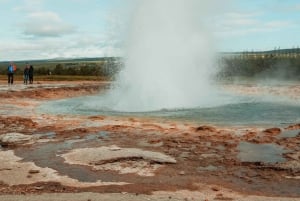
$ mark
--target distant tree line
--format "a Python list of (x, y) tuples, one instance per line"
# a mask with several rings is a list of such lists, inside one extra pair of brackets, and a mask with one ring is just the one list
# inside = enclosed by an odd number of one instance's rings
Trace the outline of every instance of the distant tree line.
[(121, 67), (121, 63), (113, 61), (114, 62), (107, 61), (103, 63), (81, 63), (80, 65), (72, 63), (60, 63), (58, 64), (52, 69), (51, 74), (56, 75), (72, 75), (93, 76), (98, 76), (111, 77), (117, 73)]
[[(295, 79), (300, 80), (300, 48), (286, 49), (275, 48), (277, 49), (269, 51), (256, 52), (252, 51), (225, 53), (220, 54), (218, 62), (219, 69), (217, 76), (221, 78), (227, 78), (241, 76), (241, 77), (272, 78)], [(121, 57), (104, 57), (102, 58), (90, 58), (76, 59), (54, 60), (46, 60), (34, 61), (28, 62), (34, 66), (34, 75), (63, 75), (98, 76), (111, 78), (118, 73), (124, 64)], [(17, 66), (17, 70), (16, 74), (22, 75), (26, 63), (24, 60), (19, 62), (15, 62)], [(9, 62), (0, 62), (0, 73), (6, 75)]]
[(220, 70), (218, 75), (225, 78), (239, 76), (247, 77), (264, 78), (273, 78), (292, 79), (296, 79), (300, 80), (300, 51), (299, 47), (294, 49), (277, 50), (265, 52), (247, 52), (228, 54), (224, 54), (220, 57), (219, 62)]
[[(76, 59), (72, 60), (44, 61), (37, 61), (29, 62), (29, 64), (34, 66), (34, 75), (71, 75), (92, 76), (113, 77), (121, 68), (123, 64), (121, 58), (111, 57), (106, 58), (92, 59)], [(17, 69), (16, 74), (22, 75), (26, 62), (22, 61), (23, 62), (15, 62)], [(0, 74), (6, 74), (7, 70), (8, 62), (0, 62)]]

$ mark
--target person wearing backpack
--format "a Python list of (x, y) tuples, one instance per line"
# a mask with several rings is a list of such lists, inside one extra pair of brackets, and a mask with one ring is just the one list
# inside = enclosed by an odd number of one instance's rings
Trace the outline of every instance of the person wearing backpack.
[(13, 62), (10, 62), (10, 64), (7, 69), (8, 73), (7, 71), (8, 79), (8, 85), (12, 85), (14, 80), (14, 73), (16, 70), (16, 65), (13, 64)]

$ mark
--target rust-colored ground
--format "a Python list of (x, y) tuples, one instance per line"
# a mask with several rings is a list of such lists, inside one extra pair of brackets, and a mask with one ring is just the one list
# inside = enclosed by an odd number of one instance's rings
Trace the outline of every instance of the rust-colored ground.
[[(22, 173), (22, 167), (18, 170), (20, 175), (24, 173), (25, 179), (19, 182), (17, 177), (15, 184), (11, 185), (4, 179), (3, 174), (13, 174), (14, 168), (0, 165), (0, 194), (8, 194), (63, 193), (87, 192), (108, 193), (119, 193), (124, 192), (136, 194), (151, 194), (157, 191), (174, 191), (186, 190), (196, 192), (207, 192), (214, 193), (214, 200), (239, 200), (230, 193), (235, 192), (246, 196), (250, 195), (263, 196), (300, 198), (300, 134), (293, 137), (278, 137), (283, 132), (292, 130), (300, 133), (300, 124), (296, 122), (284, 128), (240, 127), (219, 127), (212, 125), (198, 125), (193, 123), (153, 119), (126, 117), (59, 115), (39, 114), (35, 111), (36, 107), (48, 100), (87, 95), (98, 93), (107, 87), (110, 83), (92, 82), (69, 82), (67, 83), (43, 83), (28, 87), (0, 88), (0, 135), (13, 132), (17, 132), (27, 135), (39, 135), (39, 140), (29, 143), (15, 145), (11, 144), (3, 146), (0, 152), (5, 153), (12, 150), (14, 154), (23, 160), (10, 162), (21, 166), (32, 161), (39, 171)], [(140, 176), (134, 173), (126, 174), (121, 174), (113, 170), (103, 170), (97, 171), (89, 166), (85, 166), (66, 164), (60, 154), (79, 148), (113, 146), (127, 148), (135, 148), (163, 153), (176, 159), (177, 164), (164, 164), (156, 171), (154, 176)], [(285, 161), (280, 163), (244, 162), (240, 160), (238, 147), (241, 142), (246, 142), (254, 144), (273, 144), (289, 151), (282, 156)], [(130, 167), (141, 159), (137, 158), (122, 159), (121, 164), (125, 167)], [(252, 93), (253, 88), (227, 86), (229, 90), (234, 90)], [(47, 167), (56, 171), (57, 175), (51, 177), (40, 175)], [(109, 185), (80, 185), (99, 181), (106, 182), (116, 182)], [(299, 88), (294, 88), (292, 98), (299, 98)], [(61, 176), (76, 179), (63, 184)], [(280, 93), (286, 94), (289, 90), (276, 90)], [(259, 88), (255, 88), (255, 93), (259, 92)], [(9, 163), (0, 159), (0, 163)], [(48, 179), (43, 182), (43, 177)]]

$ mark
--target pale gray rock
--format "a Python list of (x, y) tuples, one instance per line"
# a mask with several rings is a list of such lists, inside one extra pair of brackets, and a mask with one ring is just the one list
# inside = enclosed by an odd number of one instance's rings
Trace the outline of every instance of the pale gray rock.
[(1, 135), (0, 136), (0, 145), (5, 146), (11, 146), (23, 144), (30, 142), (31, 142), (36, 139), (36, 136), (26, 135), (19, 133), (9, 133)]

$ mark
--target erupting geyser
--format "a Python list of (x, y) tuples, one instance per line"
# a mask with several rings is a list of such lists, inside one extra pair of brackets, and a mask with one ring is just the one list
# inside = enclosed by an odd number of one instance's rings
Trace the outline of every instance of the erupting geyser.
[(207, 19), (212, 7), (212, 1), (208, 0), (142, 0), (138, 0), (132, 18), (125, 58), (125, 67), (119, 74), (112, 90), (106, 95), (107, 102), (105, 105), (111, 109), (121, 111), (148, 111), (164, 109), (186, 108), (210, 105), (215, 99), (214, 95), (214, 90), (210, 82), (210, 78), (213, 70), (214, 62), (214, 51), (211, 34), (208, 30), (207, 25)]
[[(111, 89), (104, 94), (49, 102), (39, 109), (48, 114), (76, 114), (137, 117), (154, 117), (166, 119), (191, 121), (205, 124), (209, 123), (227, 125), (272, 125), (277, 126), (299, 121), (300, 108), (297, 93), (297, 86), (291, 88), (291, 83), (280, 82), (278, 86), (261, 85), (251, 79), (243, 80), (243, 84), (222, 85), (222, 81), (218, 83), (223, 92), (218, 91), (214, 85), (212, 77), (215, 72), (215, 54), (211, 28), (208, 23), (220, 18), (220, 13), (213, 15), (219, 2), (210, 0), (130, 0), (136, 3), (129, 26), (128, 38), (124, 58), (125, 66), (119, 74)], [(286, 95), (284, 89), (288, 89)]]

